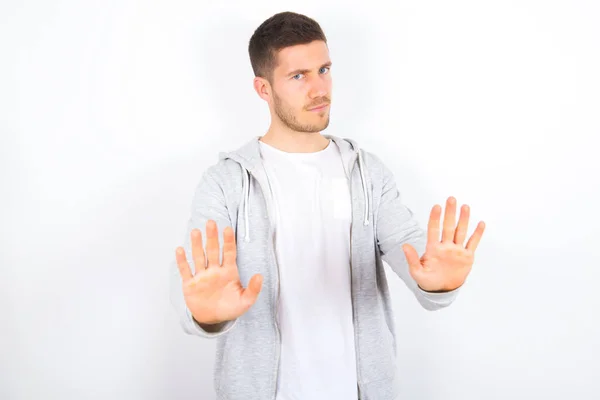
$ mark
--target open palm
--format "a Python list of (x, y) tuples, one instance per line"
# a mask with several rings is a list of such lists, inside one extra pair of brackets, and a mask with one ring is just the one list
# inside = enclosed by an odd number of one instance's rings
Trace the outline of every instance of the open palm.
[(441, 208), (438, 204), (434, 205), (431, 211), (428, 226), (426, 250), (420, 259), (416, 250), (409, 243), (402, 246), (407, 259), (410, 273), (422, 290), (433, 292), (442, 292), (454, 290), (462, 285), (470, 272), (474, 262), (474, 254), (483, 234), (486, 224), (481, 220), (466, 245), (462, 245), (467, 235), (469, 216), (469, 206), (465, 204), (461, 208), (460, 219), (455, 227), (456, 199), (452, 196), (447, 199), (442, 232), (442, 236), (440, 241), (440, 228)]
[(206, 225), (207, 241), (206, 252), (204, 251), (202, 235), (199, 229), (192, 229), (191, 234), (191, 249), (195, 272), (193, 274), (182, 246), (176, 249), (176, 258), (182, 281), (182, 288), (186, 304), (196, 321), (205, 324), (214, 324), (235, 319), (247, 311), (256, 301), (262, 286), (262, 275), (256, 274), (250, 279), (248, 287), (244, 288), (240, 280), (236, 259), (237, 252), (234, 231), (231, 226), (225, 227), (223, 234), (224, 240), (222, 258), (222, 263), (219, 262), (220, 249), (218, 238), (218, 227), (215, 220), (209, 220)]

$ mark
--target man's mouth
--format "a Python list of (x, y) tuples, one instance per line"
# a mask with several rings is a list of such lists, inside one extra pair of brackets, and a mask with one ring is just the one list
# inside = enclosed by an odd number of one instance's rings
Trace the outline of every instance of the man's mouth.
[(309, 109), (309, 111), (319, 111), (325, 109), (328, 105), (329, 107), (329, 103), (325, 103), (320, 105)]

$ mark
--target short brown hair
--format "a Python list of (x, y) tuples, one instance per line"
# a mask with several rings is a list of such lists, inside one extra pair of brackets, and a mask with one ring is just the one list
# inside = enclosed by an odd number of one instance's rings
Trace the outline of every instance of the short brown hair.
[(248, 50), (253, 71), (255, 76), (265, 78), (271, 82), (272, 74), (277, 65), (277, 54), (279, 50), (291, 46), (302, 44), (307, 44), (316, 40), (327, 42), (326, 36), (320, 26), (315, 20), (304, 15), (287, 11), (289, 12), (281, 12), (272, 16), (263, 22), (254, 32), (249, 42)]

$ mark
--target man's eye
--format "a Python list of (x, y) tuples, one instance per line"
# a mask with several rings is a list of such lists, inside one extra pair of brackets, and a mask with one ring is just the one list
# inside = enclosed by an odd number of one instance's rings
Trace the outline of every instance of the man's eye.
[[(322, 66), (321, 71), (324, 70), (329, 70), (329, 67), (323, 67)], [(324, 73), (323, 71), (322, 73)]]
[(304, 74), (298, 74), (294, 76), (293, 75), (293, 79), (297, 79), (295, 80), (301, 79), (298, 77), (300, 77)]

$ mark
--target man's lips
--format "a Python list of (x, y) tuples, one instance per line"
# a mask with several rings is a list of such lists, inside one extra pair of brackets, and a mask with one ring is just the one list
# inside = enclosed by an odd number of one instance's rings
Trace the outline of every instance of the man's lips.
[(326, 103), (309, 109), (309, 111), (316, 111), (321, 110), (327, 107), (328, 105), (329, 107), (329, 103)]

